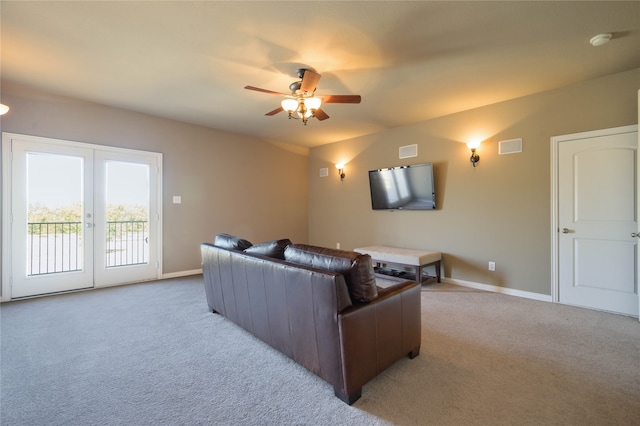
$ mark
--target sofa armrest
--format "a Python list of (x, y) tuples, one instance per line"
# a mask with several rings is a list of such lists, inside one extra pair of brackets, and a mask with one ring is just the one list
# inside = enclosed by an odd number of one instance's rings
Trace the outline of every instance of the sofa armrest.
[(378, 287), (378, 294), (380, 298), (391, 297), (396, 294), (406, 290), (407, 288), (411, 288), (418, 284), (417, 282), (408, 280), (402, 280), (392, 285), (384, 287)]
[(421, 339), (421, 286), (415, 281), (404, 281), (380, 291), (377, 299), (367, 304), (356, 304), (342, 311), (339, 316), (339, 326), (343, 365), (344, 389), (335, 389), (336, 394), (342, 393), (347, 396), (359, 392), (363, 385), (399, 359), (407, 355), (413, 358), (419, 354)]

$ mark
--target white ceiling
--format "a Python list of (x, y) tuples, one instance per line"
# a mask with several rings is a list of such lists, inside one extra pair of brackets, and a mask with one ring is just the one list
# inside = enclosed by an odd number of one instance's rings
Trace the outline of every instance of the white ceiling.
[[(231, 1), (31, 2), (3, 0), (0, 4), (2, 79), (68, 96), (242, 134), (309, 147), (368, 134), (640, 67), (640, 1), (571, 1), (567, 2), (511, 1), (344, 1), (336, 2), (314, 1)], [(362, 104), (327, 104), (322, 108), (332, 118), (321, 122), (312, 118), (306, 127), (298, 120), (288, 120), (284, 112), (270, 118), (263, 115), (279, 106), (280, 97), (242, 89), (246, 84), (286, 93), (299, 67), (310, 67), (322, 74), (316, 94), (361, 94)], [(611, 43), (597, 48), (590, 45), (590, 37), (603, 32), (614, 33)]]

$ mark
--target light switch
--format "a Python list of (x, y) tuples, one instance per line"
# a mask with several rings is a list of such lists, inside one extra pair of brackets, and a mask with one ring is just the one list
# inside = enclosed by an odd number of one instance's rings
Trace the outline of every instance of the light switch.
[(181, 204), (181, 196), (173, 196), (173, 203), (176, 204)]

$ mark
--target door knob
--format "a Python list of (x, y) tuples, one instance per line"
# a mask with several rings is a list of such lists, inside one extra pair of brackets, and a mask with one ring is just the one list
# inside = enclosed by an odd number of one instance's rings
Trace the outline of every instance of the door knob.
[(636, 232), (632, 233), (631, 234), (632, 237), (636, 237), (640, 238), (640, 233), (634, 233)]
[(564, 234), (567, 234), (571, 231), (567, 228), (562, 228), (561, 232)]

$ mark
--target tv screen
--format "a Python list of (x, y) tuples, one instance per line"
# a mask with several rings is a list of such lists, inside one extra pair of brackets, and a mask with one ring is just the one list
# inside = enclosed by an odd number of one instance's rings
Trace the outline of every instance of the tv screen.
[(388, 168), (369, 171), (369, 177), (372, 207), (375, 210), (432, 210), (436, 208), (435, 197), (435, 190), (432, 163), (421, 164)]

